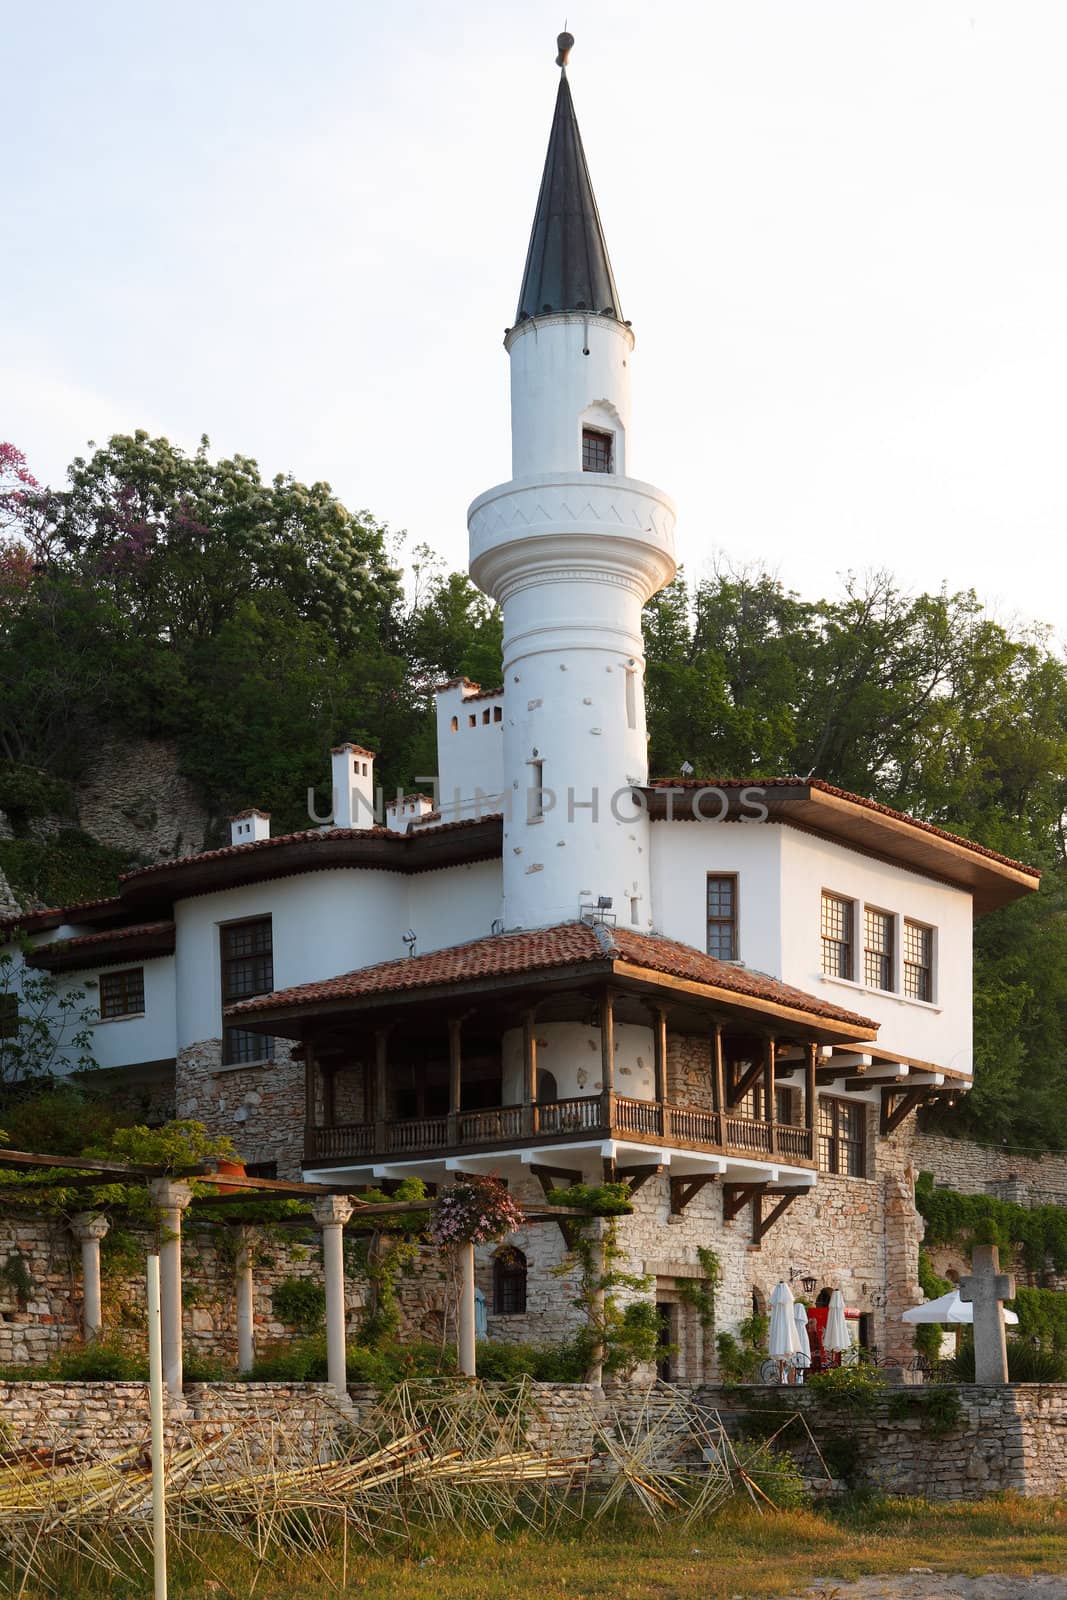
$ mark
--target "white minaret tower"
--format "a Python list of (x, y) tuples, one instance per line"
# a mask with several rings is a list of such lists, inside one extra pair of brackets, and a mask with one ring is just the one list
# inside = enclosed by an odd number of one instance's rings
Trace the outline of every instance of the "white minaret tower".
[(630, 363), (635, 339), (622, 315), (565, 72), (572, 37), (564, 33), (558, 38), (561, 79), (515, 325), (504, 338), (511, 365), (512, 479), (476, 498), (468, 513), (471, 576), (502, 607), (504, 691), (504, 919), (506, 928), (547, 926), (577, 918), (580, 902), (610, 897), (619, 924), (646, 930), (651, 926), (648, 819), (634, 803), (630, 788), (648, 781), (641, 607), (675, 575), (673, 503), (661, 490), (630, 476)]

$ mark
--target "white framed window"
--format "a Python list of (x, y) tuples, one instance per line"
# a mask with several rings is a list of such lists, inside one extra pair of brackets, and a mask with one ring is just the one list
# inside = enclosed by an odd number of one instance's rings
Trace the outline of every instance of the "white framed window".
[(895, 990), (895, 917), (892, 913), (870, 906), (864, 906), (864, 982), (869, 987), (891, 992)]
[(850, 980), (855, 976), (854, 952), (855, 906), (851, 899), (824, 889), (821, 900), (822, 972), (827, 976)]
[(934, 975), (933, 968), (934, 946), (934, 929), (930, 926), (905, 918), (903, 923), (902, 954), (903, 993), (906, 997), (932, 1004), (934, 997)]

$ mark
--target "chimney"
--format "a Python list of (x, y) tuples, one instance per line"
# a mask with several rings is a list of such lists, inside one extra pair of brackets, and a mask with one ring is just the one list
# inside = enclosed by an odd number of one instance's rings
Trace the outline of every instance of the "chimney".
[(331, 750), (333, 799), (333, 826), (337, 828), (369, 828), (374, 826), (374, 753), (352, 743), (345, 743)]
[(386, 805), (386, 826), (393, 832), (406, 833), (413, 824), (421, 820), (433, 811), (433, 802), (428, 796), (420, 794), (399, 795)]
[(231, 845), (240, 845), (270, 838), (270, 814), (251, 807), (230, 817), (231, 835)]

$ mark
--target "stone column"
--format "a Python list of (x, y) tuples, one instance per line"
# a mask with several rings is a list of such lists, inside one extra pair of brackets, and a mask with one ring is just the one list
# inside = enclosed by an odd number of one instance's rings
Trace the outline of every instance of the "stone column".
[(472, 1377), (476, 1376), (476, 1313), (475, 1290), (475, 1253), (473, 1243), (468, 1241), (459, 1245), (456, 1251), (459, 1286), (457, 1316), (457, 1346), (458, 1368), (462, 1375)]
[(83, 1337), (87, 1343), (97, 1338), (102, 1328), (102, 1304), (100, 1244), (109, 1229), (109, 1219), (102, 1214), (85, 1212), (77, 1215), (70, 1222), (72, 1233), (81, 1246), (83, 1279), (83, 1304), (82, 1321)]
[(235, 1266), (237, 1348), (238, 1372), (250, 1373), (254, 1364), (254, 1294), (252, 1260), (253, 1237), (250, 1229), (240, 1228), (238, 1232), (238, 1245)]
[(321, 1228), (326, 1300), (327, 1379), (342, 1396), (346, 1391), (346, 1319), (343, 1244), (343, 1228), (353, 1213), (353, 1203), (344, 1195), (329, 1195), (315, 1201), (312, 1209), (315, 1222)]
[(159, 1211), (162, 1353), (165, 1385), (169, 1394), (178, 1399), (182, 1397), (183, 1377), (181, 1232), (182, 1213), (193, 1197), (189, 1183), (166, 1178), (152, 1179), (148, 1186), (150, 1198)]

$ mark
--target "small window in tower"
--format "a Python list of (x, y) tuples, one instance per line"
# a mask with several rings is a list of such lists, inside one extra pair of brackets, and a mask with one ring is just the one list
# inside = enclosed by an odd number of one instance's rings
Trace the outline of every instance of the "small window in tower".
[(529, 762), (530, 776), (527, 797), (527, 819), (529, 823), (542, 821), (544, 817), (544, 809), (543, 760), (536, 759)]
[(502, 721), (502, 707), (498, 706), (493, 708), (493, 719), (494, 723), (498, 723)]
[(468, 726), (473, 729), (477, 724), (477, 718), (475, 714), (468, 714)]
[(482, 724), (489, 724), (491, 715), (489, 707), (482, 711)]
[(582, 429), (583, 470), (604, 473), (612, 473), (613, 436), (609, 433), (589, 428)]
[(637, 729), (637, 712), (636, 675), (634, 669), (625, 669), (625, 700), (627, 727), (632, 730)]
[(454, 732), (459, 730), (459, 720), (457, 716), (451, 716), (450, 728)]

